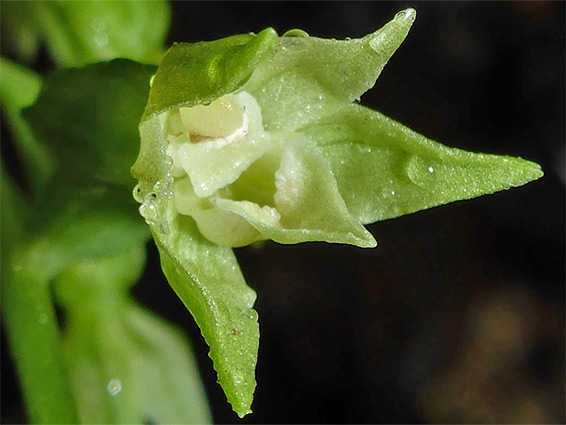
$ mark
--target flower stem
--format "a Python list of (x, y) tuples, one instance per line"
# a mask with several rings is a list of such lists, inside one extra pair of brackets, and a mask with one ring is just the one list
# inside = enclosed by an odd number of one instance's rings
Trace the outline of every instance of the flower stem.
[(2, 284), (2, 312), (11, 350), (21, 382), (23, 395), (27, 406), (29, 423), (78, 423), (77, 414), (66, 371), (62, 349), (60, 332), (49, 289), (48, 283), (29, 270), (12, 270)]

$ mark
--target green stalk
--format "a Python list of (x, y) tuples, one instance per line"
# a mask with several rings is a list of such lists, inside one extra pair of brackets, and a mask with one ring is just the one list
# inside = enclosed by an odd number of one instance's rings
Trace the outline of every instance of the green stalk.
[(66, 371), (62, 349), (60, 332), (48, 284), (28, 269), (12, 269), (2, 284), (2, 312), (9, 343), (20, 379), (23, 394), (27, 407), (29, 423), (78, 423), (77, 414)]
[(13, 142), (23, 166), (26, 176), (30, 183), (33, 195), (37, 197), (54, 171), (54, 165), (46, 147), (39, 142), (28, 124), (23, 118), (21, 113), (23, 109), (33, 104), (39, 95), (42, 84), (42, 78), (30, 69), (0, 56), (0, 65), (2, 72), (2, 77), (0, 81), (0, 95), (3, 113), (9, 128), (14, 138)]

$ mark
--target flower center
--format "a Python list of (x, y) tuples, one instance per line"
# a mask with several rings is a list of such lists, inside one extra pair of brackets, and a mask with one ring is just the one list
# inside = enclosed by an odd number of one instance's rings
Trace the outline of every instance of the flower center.
[(214, 101), (209, 105), (199, 105), (194, 107), (188, 108), (183, 107), (179, 109), (180, 119), (186, 131), (189, 135), (191, 143), (198, 143), (216, 140), (217, 144), (228, 144), (243, 138), (247, 135), (249, 128), (249, 120), (245, 108), (238, 104), (234, 96), (228, 95)]
[[(269, 137), (263, 128), (260, 108), (253, 96), (242, 91), (221, 97), (207, 105), (199, 105), (192, 107), (183, 107), (163, 114), (162, 123), (167, 143), (167, 154), (173, 161), (171, 172), (176, 181), (188, 177), (197, 197), (206, 198), (214, 194), (220, 189), (232, 183), (255, 161), (269, 148)], [(176, 197), (185, 195), (175, 193)]]

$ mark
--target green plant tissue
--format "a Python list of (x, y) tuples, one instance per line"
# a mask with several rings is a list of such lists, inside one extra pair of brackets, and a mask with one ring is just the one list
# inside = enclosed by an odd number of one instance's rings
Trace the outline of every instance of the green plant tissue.
[(256, 294), (245, 283), (231, 249), (268, 238), (284, 245), (317, 240), (373, 248), (377, 243), (363, 225), (463, 199), (467, 199), (525, 184), (542, 176), (539, 165), (519, 158), (471, 153), (443, 146), (358, 103), (361, 95), (373, 86), (387, 62), (406, 37), (417, 15), (413, 9), (406, 9), (380, 30), (359, 39), (323, 40), (296, 30), (279, 37), (273, 29), (208, 42), (175, 44), (168, 50), (151, 82), (149, 98), (140, 126), (141, 148), (131, 172), (138, 182), (133, 195), (141, 203), (140, 213), (149, 224), (161, 255), (162, 266), (169, 282), (195, 318), (209, 346), (218, 379), (235, 411), (241, 416), (249, 413), (255, 386), (255, 370), (259, 336), (256, 312), (252, 309)]

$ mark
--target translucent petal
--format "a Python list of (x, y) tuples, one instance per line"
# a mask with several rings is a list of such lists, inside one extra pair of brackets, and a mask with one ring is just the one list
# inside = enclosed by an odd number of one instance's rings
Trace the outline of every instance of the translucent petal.
[(267, 130), (293, 131), (323, 115), (326, 110), (323, 106), (336, 102), (352, 102), (373, 86), (387, 62), (405, 38), (416, 17), (416, 12), (411, 8), (397, 14), (394, 19), (374, 33), (359, 39), (343, 40), (330, 40), (313, 37), (281, 37), (280, 42), (280, 49), (267, 61), (259, 63), (250, 81), (246, 84), (245, 89), (256, 97), (261, 106)]
[(541, 177), (543, 173), (538, 164), (518, 158), (485, 154), (478, 154), (444, 146), (421, 135), (380, 113), (352, 103), (317, 123), (302, 129), (305, 134), (316, 140), (325, 157), (330, 163), (341, 193), (351, 213), (364, 224), (392, 218), (463, 199), (468, 199), (521, 185)]

